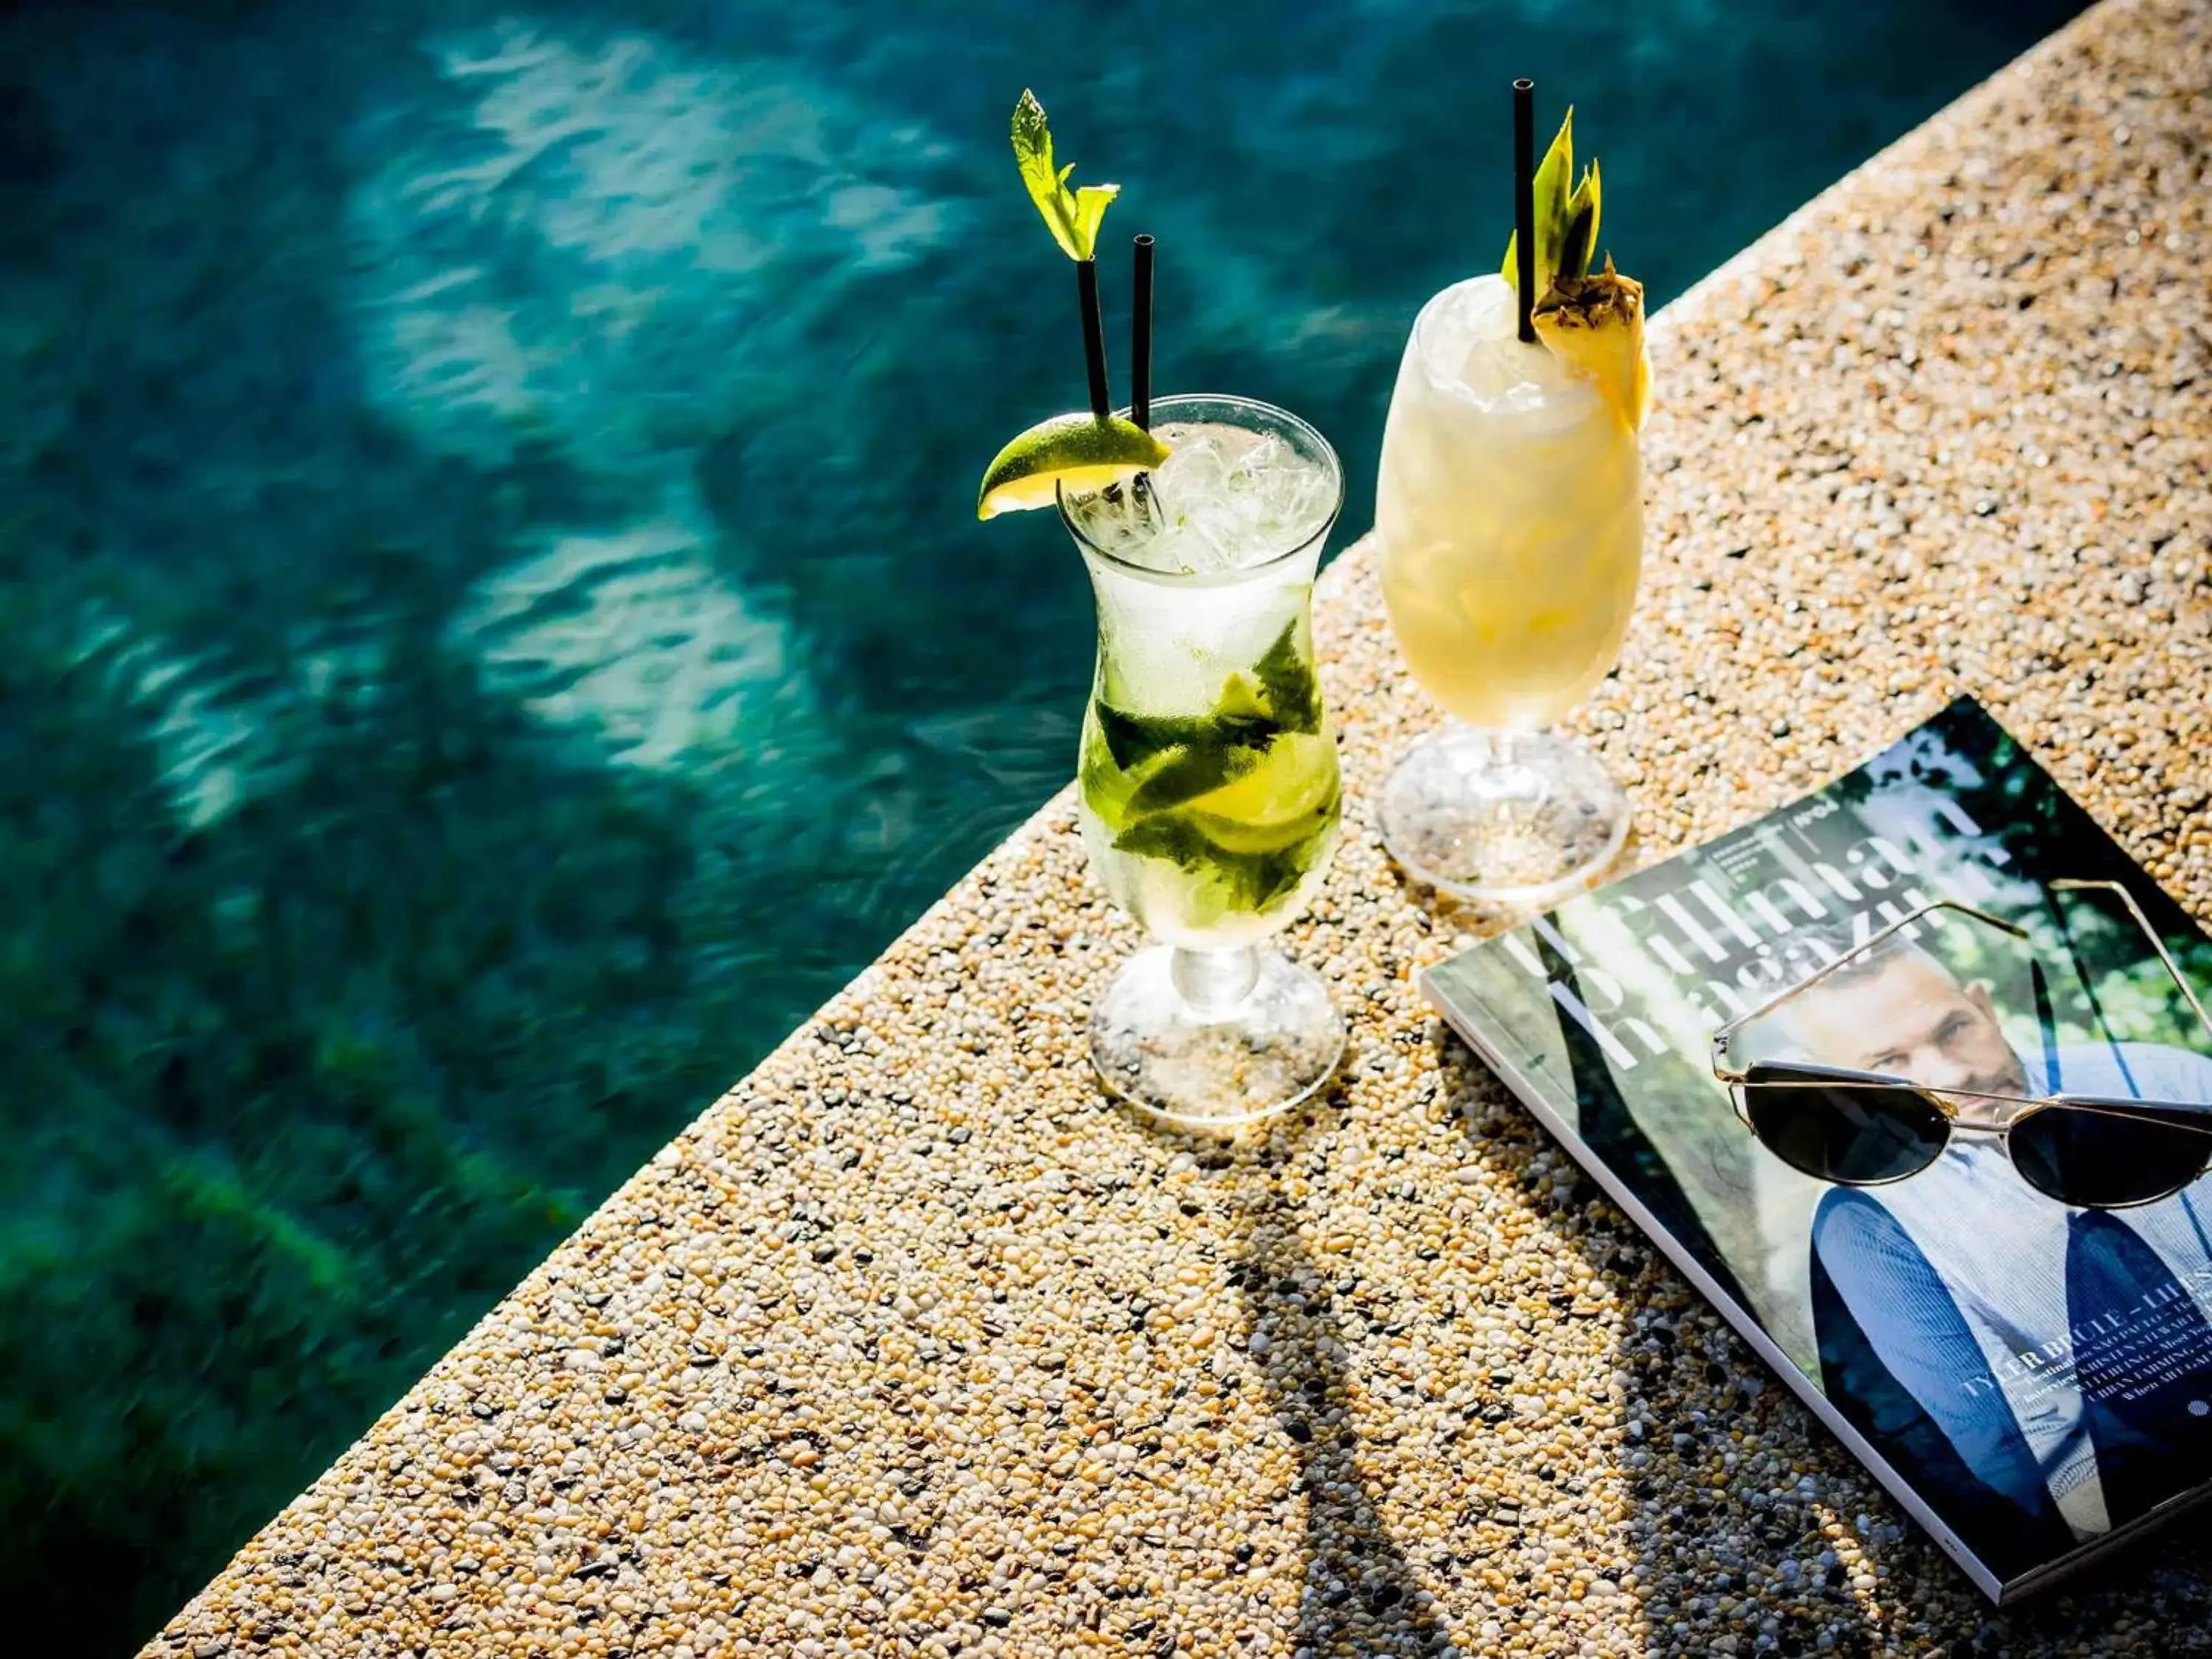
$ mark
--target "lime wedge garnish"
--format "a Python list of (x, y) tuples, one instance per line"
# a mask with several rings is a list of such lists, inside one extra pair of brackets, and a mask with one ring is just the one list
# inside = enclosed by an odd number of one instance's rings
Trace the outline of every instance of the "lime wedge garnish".
[(977, 517), (985, 520), (1007, 511), (1035, 509), (1053, 505), (1060, 485), (1089, 492), (1158, 467), (1168, 458), (1169, 447), (1135, 423), (1118, 416), (1103, 420), (1079, 412), (1053, 417), (1020, 434), (1002, 449), (988, 468), (981, 489)]

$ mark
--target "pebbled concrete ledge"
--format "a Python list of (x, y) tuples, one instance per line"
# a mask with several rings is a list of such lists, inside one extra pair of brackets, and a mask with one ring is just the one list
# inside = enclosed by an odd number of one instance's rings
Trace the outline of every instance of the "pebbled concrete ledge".
[[(1344, 1076), (1323, 1106), (1231, 1151), (1158, 1137), (1103, 1106), (1079, 1061), (1086, 997), (1135, 939), (1089, 883), (1065, 793), (996, 852), (841, 995), (629, 1182), (180, 1613), (147, 1655), (1145, 1654), (2174, 1653), (2212, 1629), (2212, 1543), (2179, 1531), (2001, 1620), (1806, 1416), (1423, 1009), (1411, 976), (1487, 919), (1440, 911), (1401, 886), (1364, 815), (1388, 761), (1430, 718), (1397, 671), (1367, 556), (1355, 550), (1323, 579), (1323, 673), (1344, 730), (1353, 823), (1324, 898), (1289, 944), (1332, 979), (1355, 1028)], [(2109, 0), (1823, 195), (1667, 310), (1653, 326), (1661, 408), (1648, 433), (1654, 532), (1641, 615), (1621, 666), (1581, 717), (1635, 793), (1640, 857), (1712, 836), (1858, 760), (1963, 690), (1982, 697), (2200, 919), (2212, 918), (2212, 9), (2187, 0)]]

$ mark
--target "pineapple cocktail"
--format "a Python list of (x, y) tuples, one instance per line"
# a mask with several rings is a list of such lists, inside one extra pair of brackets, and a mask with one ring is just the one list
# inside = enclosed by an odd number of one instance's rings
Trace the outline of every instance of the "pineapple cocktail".
[(980, 516), (1055, 502), (1086, 563), (1097, 605), (1098, 653), (1079, 757), (1079, 820), (1093, 867), (1110, 896), (1160, 944), (1131, 958), (1092, 1006), (1091, 1056), (1108, 1088), (1143, 1111), (1186, 1127), (1231, 1126), (1290, 1107), (1322, 1086), (1341, 1057), (1346, 1030), (1318, 977), (1260, 945), (1297, 916), (1322, 878), (1340, 835), (1340, 792), (1335, 744), (1315, 672), (1310, 606), (1318, 560), (1343, 501), (1342, 468), (1322, 435), (1286, 410), (1231, 396), (1147, 398), (1150, 240), (1139, 239), (1136, 403), (1121, 413), (1108, 410), (1092, 249), (1110, 186), (1072, 192), (1054, 162), (1042, 112), (1025, 94), (1013, 130), (1024, 177), (1056, 240), (1078, 263), (1093, 410), (1045, 421), (1009, 443), (986, 473)]
[(1570, 891), (1610, 860), (1626, 835), (1626, 802), (1588, 751), (1547, 732), (1610, 670), (1630, 623), (1644, 542), (1638, 433), (1648, 398), (1639, 286), (1611, 268), (1589, 271), (1598, 222), (1599, 179), (1594, 166), (1572, 193), (1571, 112), (1533, 182), (1532, 295), (1522, 333), (1517, 231), (1503, 274), (1482, 275), (1444, 289), (1422, 308), (1409, 338), (1388, 417), (1376, 498), (1383, 593), (1412, 676), (1454, 721), (1415, 746), (1387, 782), (1380, 813), (1386, 844), (1412, 874), (1466, 896), (1538, 903)]
[(1635, 434), (1569, 362), (1516, 340), (1513, 288), (1494, 273), (1453, 285), (1432, 299), (1417, 319), (1388, 417), (1377, 500), (1377, 527), (1383, 542), (1382, 586), (1400, 647), (1417, 682), (1451, 717), (1494, 731), (1534, 731), (1554, 724), (1601, 679), (1616, 657), (1633, 609), (1642, 554), (1641, 471)]

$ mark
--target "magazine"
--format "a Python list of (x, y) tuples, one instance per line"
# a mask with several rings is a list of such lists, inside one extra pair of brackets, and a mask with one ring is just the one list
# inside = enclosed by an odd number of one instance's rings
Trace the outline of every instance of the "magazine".
[(1717, 840), (1572, 900), (1427, 972), (1423, 988), (1456, 1030), (1994, 1601), (2005, 1605), (2177, 1512), (2212, 1489), (2212, 1211), (2211, 1030), (2212, 941), (1977, 703), (1964, 699), (1828, 787)]

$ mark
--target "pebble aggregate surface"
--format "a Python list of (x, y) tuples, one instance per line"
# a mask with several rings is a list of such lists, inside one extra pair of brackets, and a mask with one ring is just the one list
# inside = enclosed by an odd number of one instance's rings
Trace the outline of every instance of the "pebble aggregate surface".
[[(641, 1170), (175, 1617), (146, 1655), (797, 1656), (2012, 1655), (2212, 1653), (2212, 1524), (2189, 1519), (2050, 1595), (1998, 1615), (1428, 1012), (1413, 977), (1498, 919), (1442, 905), (1393, 870), (1369, 816), (1389, 762), (1433, 719), (1398, 665), (1365, 546), (1323, 577), (1317, 639), (1350, 784), (1346, 842), (1323, 894), (1285, 942), (1325, 976), (1352, 1025), (1347, 1060), (1325, 1100), (1234, 1145), (1165, 1136), (1108, 1107), (1082, 1063), (1088, 1000), (1139, 939), (1087, 873), (1069, 793), (1057, 797), (749, 1077)], [(2212, 8), (2187, 0), (2108, 0), (1805, 208), (1653, 320), (1657, 409), (1644, 435), (1651, 532), (1639, 617), (1619, 668), (1576, 717), (1637, 805), (1631, 860), (1661, 858), (1820, 785), (1966, 690), (1979, 697), (2198, 919), (2212, 920)]]

